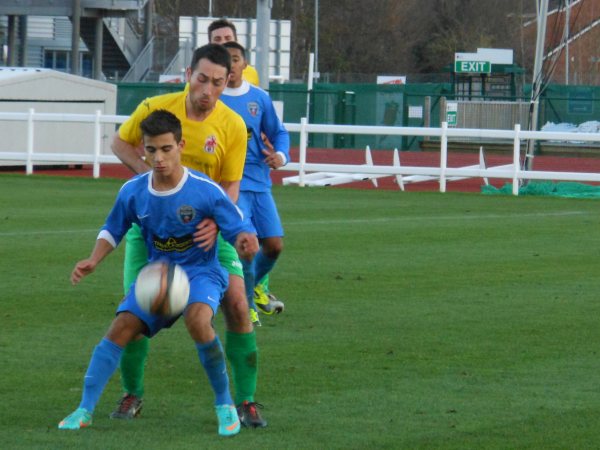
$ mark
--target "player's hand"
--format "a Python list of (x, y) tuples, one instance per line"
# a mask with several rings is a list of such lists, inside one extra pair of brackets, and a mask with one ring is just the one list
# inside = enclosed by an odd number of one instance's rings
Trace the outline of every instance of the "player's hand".
[(281, 155), (276, 152), (272, 144), (264, 133), (261, 133), (261, 138), (265, 146), (262, 150), (262, 152), (265, 156), (264, 162), (272, 169), (277, 169), (283, 166), (284, 161)]
[(74, 285), (78, 284), (82, 278), (92, 273), (95, 269), (96, 263), (90, 259), (87, 259), (77, 262), (71, 274), (71, 283)]
[(204, 218), (196, 227), (196, 231), (193, 235), (193, 241), (197, 243), (199, 247), (205, 251), (209, 251), (215, 244), (217, 240), (218, 228), (214, 220), (210, 218)]
[(236, 239), (235, 246), (237, 252), (241, 259), (251, 261), (259, 249), (259, 244), (256, 235), (252, 233), (243, 232), (239, 233)]

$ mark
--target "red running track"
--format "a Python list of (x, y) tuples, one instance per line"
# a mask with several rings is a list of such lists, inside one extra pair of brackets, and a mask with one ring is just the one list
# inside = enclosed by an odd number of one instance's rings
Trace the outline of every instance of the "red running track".
[[(600, 173), (600, 158), (590, 157), (544, 156), (536, 156), (533, 165), (534, 170)], [(363, 150), (321, 149), (310, 148), (307, 162), (315, 163), (350, 164), (365, 164), (365, 154)], [(439, 167), (439, 153), (424, 151), (406, 151), (400, 153), (401, 165), (406, 166)], [(71, 176), (92, 177), (92, 165), (85, 165), (59, 169), (47, 168), (35, 168), (34, 174)], [(479, 192), (484, 180), (480, 178), (473, 178), (465, 180), (447, 182), (447, 191), (462, 192)], [(448, 167), (458, 167), (472, 165), (480, 163), (478, 153), (465, 153), (449, 152), (448, 157)], [(101, 166), (101, 177), (128, 179), (132, 174), (124, 165), (106, 164)], [(372, 150), (373, 164), (391, 166), (393, 155), (392, 151), (386, 150)], [(405, 184), (406, 191), (439, 191), (439, 183), (435, 181)], [(486, 156), (487, 167), (508, 164), (512, 164), (512, 155), (491, 154)], [(378, 189), (399, 189), (394, 176), (378, 179)], [(368, 180), (336, 186), (340, 188), (374, 189), (373, 184)], [(280, 184), (283, 177), (298, 175), (294, 172), (281, 170), (274, 171), (272, 176), (274, 184)], [(511, 181), (507, 179), (489, 179), (490, 183), (498, 188)], [(0, 168), (0, 172), (9, 172), (24, 173), (24, 167), (17, 168)], [(292, 161), (298, 161), (298, 148), (291, 150)]]

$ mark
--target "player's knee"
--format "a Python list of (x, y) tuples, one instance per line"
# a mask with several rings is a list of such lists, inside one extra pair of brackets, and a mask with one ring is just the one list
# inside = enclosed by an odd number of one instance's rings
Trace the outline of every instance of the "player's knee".
[(111, 324), (105, 336), (109, 340), (122, 347), (124, 347), (131, 341), (135, 339), (138, 335), (144, 331), (145, 327), (139, 318), (138, 318), (129, 312), (125, 311), (118, 314)]
[(283, 240), (280, 238), (268, 238), (263, 241), (262, 246), (262, 250), (264, 254), (268, 257), (273, 259), (277, 259), (283, 250), (284, 245), (283, 244)]
[(229, 292), (229, 289), (228, 292), (225, 296), (221, 305), (225, 318), (227, 329), (234, 332), (243, 333), (251, 331), (252, 327), (249, 318), (248, 303), (245, 295), (245, 291), (240, 292), (236, 291)]
[(245, 317), (248, 313), (248, 305), (247, 300), (245, 297), (245, 291), (237, 291), (228, 292), (226, 296), (222, 305), (226, 311), (227, 314), (233, 318)]
[(186, 326), (190, 335), (195, 342), (204, 343), (212, 341), (214, 338), (214, 330), (212, 326), (212, 309), (208, 305), (201, 303), (192, 303), (186, 310), (184, 317)]

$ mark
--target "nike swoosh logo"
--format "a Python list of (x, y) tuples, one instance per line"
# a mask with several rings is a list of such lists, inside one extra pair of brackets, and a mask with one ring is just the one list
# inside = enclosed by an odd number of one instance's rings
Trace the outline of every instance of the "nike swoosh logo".
[(150, 216), (150, 214), (146, 214), (144, 215), (137, 215), (137, 217), (140, 221), (141, 220)]
[(225, 428), (229, 431), (232, 431), (236, 429), (239, 425), (239, 420), (233, 424), (229, 426), (228, 426)]

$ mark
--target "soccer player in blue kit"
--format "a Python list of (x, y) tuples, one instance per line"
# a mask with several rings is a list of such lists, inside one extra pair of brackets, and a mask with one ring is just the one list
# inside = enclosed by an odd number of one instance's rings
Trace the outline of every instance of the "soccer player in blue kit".
[[(141, 122), (146, 160), (150, 163), (152, 170), (137, 176), (124, 184), (108, 217), (98, 236), (90, 257), (76, 263), (70, 281), (75, 284), (94, 271), (96, 267), (119, 243), (133, 223), (139, 224), (149, 252), (149, 262), (163, 260), (182, 265), (190, 280), (190, 293), (187, 306), (182, 314), (189, 333), (195, 343), (200, 361), (205, 370), (214, 393), (219, 435), (226, 436), (237, 434), (240, 429), (240, 422), (230, 392), (223, 349), (212, 325), (212, 321), (227, 285), (228, 276), (218, 261), (216, 246), (206, 250), (196, 243), (202, 240), (196, 238), (197, 226), (204, 218), (211, 217), (217, 224), (224, 238), (234, 246), (241, 259), (251, 260), (258, 249), (258, 243), (253, 226), (233, 203), (219, 185), (205, 175), (182, 166), (180, 157), (185, 142), (182, 138), (181, 123), (177, 117), (165, 110), (156, 110)], [(133, 339), (141, 333), (149, 337), (172, 325), (178, 318), (153, 315), (140, 309), (135, 300), (135, 287), (132, 287), (117, 309), (117, 314), (105, 336), (95, 348), (84, 379), (82, 398), (78, 408), (58, 424), (60, 429), (75, 430), (91, 425), (93, 412), (107, 382), (117, 368), (123, 348)]]
[(283, 228), (271, 190), (270, 171), (284, 166), (289, 159), (289, 134), (277, 116), (271, 100), (267, 93), (244, 80), (242, 74), (247, 65), (245, 48), (234, 40), (223, 44), (231, 54), (231, 70), (227, 87), (220, 96), (221, 101), (243, 117), (248, 133), (247, 152), (237, 205), (252, 222), (256, 229), (261, 246), (252, 263), (241, 261), (244, 266), (244, 281), (250, 307), (256, 309), (254, 302), (254, 288), (263, 277), (272, 270), (283, 248)]

